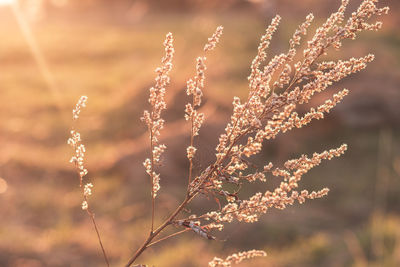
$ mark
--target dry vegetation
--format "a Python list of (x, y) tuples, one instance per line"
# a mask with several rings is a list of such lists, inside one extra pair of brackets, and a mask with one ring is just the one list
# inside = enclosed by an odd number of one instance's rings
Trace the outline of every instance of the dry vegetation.
[[(301, 36), (306, 34), (314, 18), (313, 14), (309, 14), (290, 39), (288, 52), (275, 56), (266, 64), (267, 49), (281, 19), (277, 14), (261, 39), (258, 49), (258, 53), (252, 62), (249, 79), (249, 93), (246, 101), (241, 101), (239, 97), (234, 97), (232, 114), (223, 134), (219, 136), (214, 162), (199, 172), (197, 176), (193, 175), (193, 163), (197, 149), (194, 142), (205, 119), (204, 113), (198, 111), (202, 103), (203, 90), (205, 86), (206, 55), (196, 58), (196, 75), (187, 81), (186, 94), (193, 99), (185, 106), (185, 120), (190, 123), (190, 142), (186, 149), (189, 166), (185, 198), (170, 215), (158, 227), (154, 227), (156, 206), (156, 197), (160, 189), (160, 174), (158, 169), (161, 164), (161, 158), (167, 147), (159, 142), (165, 122), (161, 113), (167, 108), (166, 99), (166, 88), (170, 83), (170, 73), (175, 52), (172, 33), (168, 33), (164, 42), (165, 52), (161, 66), (155, 70), (157, 74), (155, 85), (150, 88), (150, 111), (145, 110), (142, 120), (147, 126), (150, 145), (150, 156), (142, 163), (150, 179), (151, 205), (151, 225), (148, 237), (130, 259), (126, 266), (131, 266), (146, 249), (167, 239), (191, 231), (208, 240), (217, 240), (211, 233), (216, 230), (222, 231), (225, 225), (235, 221), (253, 223), (258, 221), (260, 216), (272, 208), (283, 210), (296, 202), (304, 203), (306, 199), (313, 199), (325, 197), (330, 189), (326, 188), (317, 191), (297, 190), (304, 175), (323, 161), (341, 156), (347, 149), (346, 145), (307, 157), (306, 155), (285, 161), (282, 167), (276, 167), (270, 162), (261, 167), (254, 163), (254, 156), (262, 151), (264, 141), (273, 140), (279, 134), (308, 125), (313, 120), (320, 120), (350, 92), (345, 88), (320, 105), (300, 115), (297, 110), (299, 105), (307, 104), (315, 95), (324, 91), (332, 84), (365, 68), (375, 58), (372, 54), (347, 60), (321, 61), (319, 57), (327, 55), (330, 49), (340, 50), (344, 39), (355, 39), (359, 32), (367, 30), (377, 31), (383, 26), (381, 21), (370, 23), (369, 19), (388, 13), (389, 7), (378, 8), (374, 0), (364, 0), (357, 9), (345, 20), (345, 13), (349, 0), (343, 0), (337, 12), (331, 14), (323, 24), (317, 28), (313, 37), (307, 42), (300, 58), (296, 57), (297, 50), (301, 43)], [(73, 129), (68, 143), (76, 150), (71, 160), (77, 168), (83, 193), (82, 209), (86, 211), (92, 220), (107, 266), (109, 261), (103, 246), (93, 213), (88, 205), (88, 198), (91, 194), (92, 183), (82, 183), (87, 171), (84, 165), (85, 148), (81, 141), (80, 134)], [(267, 256), (264, 251), (253, 250), (232, 255), (224, 259), (215, 257), (208, 266), (230, 266), (243, 260), (259, 256)], [(243, 198), (242, 190), (250, 183), (265, 182), (271, 177), (282, 178), (279, 186), (270, 191), (258, 192), (247, 198)], [(212, 199), (219, 205), (219, 210), (203, 211), (201, 215), (190, 212), (189, 205), (194, 199), (203, 196)], [(204, 54), (214, 50), (222, 35), (223, 29), (220, 25), (204, 47)], [(82, 107), (86, 106), (87, 96), (82, 96), (73, 112), (73, 120), (78, 119)], [(175, 226), (176, 230), (172, 233), (163, 237), (159, 237), (168, 226)]]
[[(182, 6), (158, 13), (141, 1), (130, 10), (103, 8), (96, 2), (83, 12), (69, 8), (56, 10), (30, 24), (32, 33), (50, 69), (56, 92), (45, 81), (13, 15), (7, 7), (0, 7), (0, 34), (3, 39), (0, 47), (1, 85), (0, 164), (0, 266), (103, 266), (104, 262), (91, 221), (80, 209), (84, 192), (77, 189), (79, 181), (68, 163), (72, 152), (65, 143), (71, 123), (70, 112), (81, 94), (89, 96), (88, 106), (74, 126), (82, 135), (87, 149), (84, 166), (90, 171), (83, 182), (93, 184), (93, 193), (89, 199), (89, 206), (94, 212), (111, 266), (123, 266), (149, 236), (151, 217), (150, 182), (141, 162), (150, 154), (148, 133), (139, 120), (144, 109), (148, 109), (147, 93), (161, 54), (162, 37), (169, 31), (173, 32), (175, 53), (165, 100), (168, 108), (162, 115), (166, 122), (159, 141), (168, 146), (157, 169), (161, 177), (155, 205), (154, 227), (159, 226), (179, 205), (187, 188), (189, 162), (186, 156), (186, 148), (190, 143), (190, 123), (183, 118), (186, 102), (186, 81), (195, 71), (195, 58), (217, 25), (224, 25), (224, 33), (217, 47), (207, 57), (206, 79), (201, 106), (197, 111), (205, 114), (205, 121), (193, 143), (197, 149), (193, 162), (193, 178), (199, 176), (215, 159), (214, 150), (232, 112), (232, 97), (239, 96), (244, 102), (247, 98), (249, 67), (266, 23), (277, 13), (283, 17), (268, 50), (268, 56), (287, 52), (287, 41), (310, 11), (316, 14), (294, 62), (303, 57), (301, 52), (316, 29), (339, 4), (337, 0), (325, 1), (306, 0), (294, 5), (288, 0), (279, 0), (266, 7), (253, 1), (256, 8), (225, 9), (210, 5), (211, 9), (200, 12), (180, 12)], [(391, 5), (390, 15), (381, 17), (385, 24), (381, 31), (360, 33), (356, 40), (346, 40), (338, 53), (333, 50), (321, 60), (331, 61), (363, 57), (371, 52), (377, 56), (366, 70), (350, 76), (314, 96), (308, 104), (296, 106), (299, 116), (322, 104), (341, 88), (350, 88), (350, 94), (322, 120), (312, 122), (306, 127), (290, 131), (264, 143), (264, 148), (257, 157), (251, 158), (253, 164), (262, 168), (269, 160), (277, 167), (304, 153), (311, 158), (313, 153), (346, 142), (350, 147), (343, 156), (309, 172), (299, 184), (299, 190), (318, 191), (322, 186), (330, 188), (329, 197), (280, 210), (271, 209), (254, 224), (234, 222), (225, 224), (223, 232), (213, 231), (208, 233), (214, 240), (202, 238), (190, 228), (190, 222), (166, 227), (160, 238), (182, 230), (186, 233), (147, 248), (137, 261), (153, 266), (205, 266), (216, 255), (222, 259), (235, 260), (225, 255), (254, 248), (268, 252), (268, 256), (241, 262), (239, 266), (398, 266), (400, 261), (399, 199), (400, 193), (399, 90), (400, 64), (398, 20), (400, 10), (396, 0), (381, 5)], [(190, 202), (190, 209), (185, 209), (178, 219), (221, 209), (215, 197), (224, 205), (225, 195), (202, 195)], [(282, 179), (267, 173), (267, 182), (246, 182), (239, 193), (243, 201), (263, 189), (263, 193), (279, 188)], [(356, 10), (361, 1), (352, 0), (345, 16)], [(225, 191), (236, 190), (233, 183)]]

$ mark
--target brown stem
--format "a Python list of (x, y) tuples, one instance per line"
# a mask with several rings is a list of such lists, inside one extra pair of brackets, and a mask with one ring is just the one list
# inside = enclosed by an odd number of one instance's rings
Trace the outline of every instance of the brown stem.
[(135, 261), (144, 251), (151, 242), (162, 230), (168, 226), (183, 209), (186, 205), (187, 204), (193, 199), (194, 195), (191, 196), (187, 195), (185, 199), (169, 217), (153, 232), (152, 232), (146, 240), (130, 259), (126, 266), (127, 267), (131, 266)]
[[(94, 213), (87, 208), (87, 210), (86, 210), (88, 214), (91, 219), (96, 232), (99, 244), (101, 248), (103, 256), (107, 266), (110, 267), (107, 255), (105, 251), (97, 225), (94, 217)], [(83, 195), (84, 201), (88, 202), (88, 198), (87, 197), (84, 193), (83, 181), (83, 177), (80, 173), (80, 171), (77, 163), (75, 161), (75, 164), (74, 164), (77, 171), (79, 177), (80, 187), (82, 191)], [(76, 146), (73, 147), (76, 149)]]
[[(189, 170), (188, 180), (187, 195), (191, 194), (190, 193), (190, 186), (192, 178), (193, 166), (193, 159), (191, 158), (190, 157), (189, 162), (190, 163)], [(193, 147), (194, 139), (194, 120), (193, 115), (192, 113), (191, 120), (191, 131), (190, 142), (190, 146)], [(194, 102), (194, 94), (192, 98), (192, 103), (193, 113), (194, 113), (195, 109)]]
[(183, 230), (182, 230), (169, 235), (152, 242), (151, 243), (147, 245), (147, 248), (160, 242), (175, 236), (191, 230), (192, 229), (188, 228)]
[(95, 220), (94, 215), (91, 211), (87, 210), (88, 213), (91, 219), (96, 232), (97, 236), (100, 246), (101, 247), (105, 262), (108, 267), (110, 266), (107, 255), (106, 254), (104, 247), (102, 243), (99, 231)]
[(154, 160), (153, 151), (154, 147), (153, 140), (153, 112), (151, 116), (152, 118), (150, 128), (150, 140), (151, 166), (150, 181), (151, 179), (151, 194), (152, 202), (151, 207), (152, 205), (151, 216), (151, 228), (150, 233), (153, 233), (154, 226), (155, 208), (154, 186), (154, 179), (153, 175), (154, 171)]

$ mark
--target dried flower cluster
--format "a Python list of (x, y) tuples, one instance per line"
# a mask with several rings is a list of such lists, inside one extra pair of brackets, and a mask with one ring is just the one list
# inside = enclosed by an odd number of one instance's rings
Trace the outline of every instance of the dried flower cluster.
[(229, 256), (225, 259), (221, 259), (217, 257), (216, 257), (210, 262), (209, 263), (209, 267), (229, 267), (233, 264), (237, 264), (243, 261), (243, 260), (252, 258), (257, 257), (264, 257), (268, 255), (263, 251), (257, 250), (250, 250), (250, 251), (235, 253)]
[[(187, 157), (190, 164), (189, 168), (188, 183), (189, 188), (192, 179), (193, 165), (193, 159), (197, 150), (194, 146), (194, 137), (199, 134), (199, 130), (201, 126), (204, 121), (204, 113), (198, 112), (197, 109), (201, 104), (202, 91), (204, 87), (206, 64), (205, 66), (206, 57), (202, 56), (197, 58), (196, 71), (196, 75), (192, 78), (187, 81), (187, 87), (186, 92), (188, 96), (192, 95), (192, 103), (187, 103), (185, 110), (185, 119), (191, 123), (190, 144), (187, 148)], [(203, 48), (204, 52), (208, 52), (214, 50), (221, 36), (223, 31), (223, 27), (219, 26)]]
[[(257, 54), (251, 64), (249, 79), (249, 94), (244, 102), (236, 96), (233, 100), (233, 112), (224, 132), (220, 136), (216, 151), (216, 160), (196, 177), (192, 177), (193, 160), (198, 149), (194, 145), (194, 137), (198, 135), (205, 118), (204, 114), (198, 112), (203, 94), (205, 75), (205, 56), (197, 57), (196, 75), (188, 80), (186, 92), (192, 99), (191, 103), (186, 104), (185, 119), (191, 123), (190, 142), (187, 148), (187, 157), (189, 161), (188, 187), (185, 200), (156, 231), (151, 233), (148, 239), (132, 258), (128, 265), (134, 262), (155, 236), (170, 224), (189, 230), (207, 239), (216, 239), (211, 233), (211, 229), (222, 230), (225, 224), (234, 220), (251, 223), (256, 221), (271, 208), (283, 209), (296, 202), (304, 203), (306, 199), (314, 199), (324, 197), (330, 189), (324, 188), (318, 191), (298, 190), (302, 177), (311, 169), (319, 165), (322, 161), (341, 156), (348, 149), (345, 144), (338, 148), (313, 154), (310, 158), (304, 155), (298, 158), (286, 161), (283, 167), (275, 167), (270, 161), (259, 167), (252, 162), (252, 157), (260, 153), (265, 141), (276, 138), (278, 134), (308, 125), (312, 120), (321, 119), (349, 93), (348, 89), (342, 89), (321, 105), (311, 109), (303, 115), (296, 111), (298, 106), (309, 102), (314, 95), (323, 91), (335, 82), (363, 69), (374, 59), (373, 55), (345, 60), (316, 62), (319, 57), (327, 54), (329, 48), (340, 49), (343, 39), (354, 39), (357, 33), (363, 30), (377, 30), (382, 26), (381, 22), (371, 24), (367, 22), (373, 15), (378, 16), (388, 12), (388, 8), (376, 8), (377, 0), (364, 0), (356, 11), (345, 21), (345, 13), (349, 0), (342, 0), (339, 10), (331, 15), (307, 42), (301, 59), (296, 61), (297, 47), (301, 45), (301, 37), (305, 36), (314, 18), (313, 14), (309, 14), (301, 25), (297, 28), (289, 42), (289, 51), (272, 57), (270, 61), (266, 63), (267, 55), (266, 50), (281, 20), (280, 15), (273, 18), (265, 33), (261, 38)], [(218, 210), (205, 212), (201, 215), (192, 214), (186, 218), (177, 219), (181, 211), (198, 195), (208, 195), (217, 200), (219, 205), (225, 201), (225, 205)], [(242, 198), (240, 192), (243, 187), (256, 181), (267, 182), (267, 178), (275, 176), (282, 179), (280, 185), (272, 191), (259, 192), (247, 199)], [(228, 266), (232, 263), (238, 262), (250, 255), (245, 253), (229, 257), (225, 260), (215, 258), (209, 266)], [(222, 27), (219, 26), (204, 48), (206, 52), (214, 49), (222, 33)]]
[[(174, 51), (172, 33), (167, 34), (164, 44), (165, 52), (161, 67), (156, 69), (156, 85), (150, 89), (149, 102), (151, 106), (151, 111), (145, 111), (142, 119), (146, 124), (149, 132), (151, 157), (143, 162), (151, 181), (152, 211), (151, 229), (148, 237), (131, 258), (126, 266), (131, 266), (147, 248), (161, 241), (188, 231), (194, 232), (201, 237), (211, 240), (218, 239), (211, 234), (213, 230), (223, 230), (224, 225), (235, 220), (250, 223), (255, 222), (271, 208), (282, 209), (297, 202), (303, 203), (308, 199), (316, 199), (327, 195), (329, 188), (323, 188), (317, 191), (298, 190), (302, 177), (324, 160), (330, 160), (343, 154), (347, 149), (347, 144), (309, 156), (303, 155), (295, 159), (288, 160), (281, 166), (276, 166), (271, 162), (266, 161), (264, 166), (256, 166), (253, 157), (261, 152), (265, 141), (276, 138), (279, 134), (308, 125), (311, 121), (321, 119), (350, 92), (346, 89), (340, 90), (322, 104), (302, 114), (298, 114), (298, 106), (309, 102), (315, 94), (322, 92), (335, 82), (363, 69), (375, 58), (370, 53), (364, 57), (333, 61), (321, 61), (320, 57), (326, 55), (330, 48), (339, 49), (344, 39), (354, 39), (361, 30), (380, 30), (382, 22), (369, 23), (369, 18), (388, 13), (389, 7), (380, 8), (376, 6), (378, 0), (363, 0), (358, 9), (346, 20), (345, 13), (349, 0), (342, 0), (339, 8), (319, 27), (308, 41), (304, 42), (306, 48), (297, 56), (298, 49), (314, 18), (313, 14), (309, 14), (296, 30), (289, 42), (289, 49), (284, 53), (274, 56), (267, 62), (267, 50), (281, 20), (279, 16), (274, 17), (261, 38), (257, 54), (251, 64), (249, 77), (249, 94), (244, 101), (237, 97), (233, 98), (233, 112), (216, 147), (215, 161), (196, 176), (193, 173), (193, 160), (198, 149), (194, 144), (194, 138), (198, 135), (206, 115), (198, 111), (202, 103), (203, 90), (205, 86), (206, 56), (201, 56), (196, 59), (195, 75), (187, 81), (186, 92), (191, 99), (186, 105), (184, 118), (190, 123), (190, 141), (186, 150), (189, 163), (187, 190), (183, 201), (162, 224), (154, 229), (155, 198), (160, 188), (159, 184), (160, 174), (154, 170), (167, 146), (159, 143), (160, 132), (164, 125), (161, 113), (166, 107), (165, 96), (171, 70)], [(183, 216), (183, 212), (193, 199), (203, 195), (216, 200), (221, 209), (204, 211), (201, 215), (191, 214)], [(266, 256), (266, 252), (253, 250), (232, 255), (224, 259), (214, 258), (208, 266), (228, 266), (256, 256)], [(271, 177), (277, 177), (282, 180), (277, 188), (258, 192), (248, 198), (244, 198), (241, 189), (254, 182), (265, 183)], [(77, 153), (73, 159), (79, 171), (82, 185), (82, 178), (87, 172), (83, 165), (84, 148), (81, 144), (79, 134), (73, 131), (69, 143), (75, 147)], [(221, 37), (223, 29), (220, 25), (204, 47), (204, 54), (214, 50)], [(159, 237), (160, 233), (171, 224), (180, 230), (168, 236)], [(80, 107), (84, 106), (86, 99), (82, 99), (74, 110), (74, 119), (78, 118)], [(91, 193), (92, 184), (87, 184), (84, 188), (85, 200)]]
[[(341, 147), (320, 153), (316, 153), (310, 158), (304, 155), (299, 158), (286, 161), (284, 165), (285, 169), (276, 168), (272, 171), (272, 175), (278, 177), (284, 178), (279, 187), (272, 192), (267, 190), (264, 194), (257, 193), (247, 200), (242, 200), (231, 198), (226, 198), (229, 203), (220, 210), (207, 213), (202, 218), (220, 223), (227, 222), (232, 222), (233, 219), (250, 223), (257, 221), (260, 215), (266, 213), (269, 208), (285, 209), (289, 205), (293, 205), (296, 200), (301, 204), (307, 199), (311, 199), (320, 198), (324, 196), (328, 193), (329, 189), (325, 188), (316, 192), (314, 191), (310, 193), (306, 190), (299, 192), (295, 190), (298, 186), (298, 183), (304, 174), (314, 167), (319, 165), (324, 160), (329, 160), (334, 157), (338, 157), (344, 153), (347, 148), (346, 144)], [(252, 182), (251, 180), (247, 179), (248, 181)]]
[(223, 32), (223, 28), (222, 26), (218, 26), (214, 34), (209, 38), (207, 43), (204, 47), (204, 50), (205, 52), (213, 50), (216, 46), (219, 41), (220, 38)]
[(162, 59), (162, 66), (156, 69), (157, 76), (155, 80), (156, 82), (155, 86), (150, 89), (150, 93), (149, 102), (152, 108), (150, 112), (145, 110), (142, 119), (147, 125), (150, 137), (151, 157), (145, 160), (144, 163), (145, 168), (151, 179), (152, 189), (152, 198), (155, 198), (160, 187), (159, 182), (159, 174), (155, 172), (154, 167), (159, 163), (161, 155), (167, 147), (163, 144), (159, 144), (158, 140), (160, 133), (164, 126), (164, 119), (161, 118), (161, 112), (166, 109), (165, 95), (166, 87), (170, 83), (169, 73), (172, 68), (172, 60), (174, 53), (172, 33), (167, 33), (165, 43), (164, 41), (165, 51), (165, 55)]
[[(87, 183), (83, 185), (84, 176), (86, 176), (88, 172), (84, 165), (85, 147), (82, 143), (81, 137), (79, 133), (73, 129), (70, 132), (72, 136), (68, 139), (67, 143), (75, 149), (75, 155), (71, 158), (70, 162), (74, 164), (76, 169), (79, 176), (79, 184), (82, 191), (83, 199), (81, 206), (82, 210), (86, 211), (91, 219), (96, 232), (100, 247), (101, 247), (105, 262), (109, 267), (109, 261), (102, 243), (100, 235), (95, 219), (93, 211), (89, 208), (89, 204), (88, 199), (92, 194), (93, 183)], [(81, 96), (81, 97), (73, 110), (73, 119), (74, 121), (78, 120), (82, 108), (86, 106), (87, 96)]]
[[(74, 130), (71, 130), (71, 136), (68, 140), (68, 144), (73, 147), (75, 151), (75, 155), (71, 158), (70, 162), (74, 164), (78, 172), (79, 176), (80, 187), (82, 188), (83, 184), (83, 178), (87, 175), (88, 171), (84, 166), (85, 147), (82, 143), (80, 133)], [(82, 203), (82, 210), (88, 210), (88, 196), (91, 195), (91, 188), (94, 186), (90, 183), (84, 185), (83, 191), (83, 195), (84, 199)], [(73, 109), (73, 120), (77, 120), (82, 108), (86, 106), (87, 98), (86, 96), (82, 96), (76, 105), (75, 109)]]
[(74, 109), (73, 110), (73, 120), (77, 120), (79, 118), (79, 114), (80, 114), (82, 108), (85, 107), (86, 107), (86, 103), (88, 98), (86, 97), (88, 96), (81, 96), (81, 97), (78, 101)]

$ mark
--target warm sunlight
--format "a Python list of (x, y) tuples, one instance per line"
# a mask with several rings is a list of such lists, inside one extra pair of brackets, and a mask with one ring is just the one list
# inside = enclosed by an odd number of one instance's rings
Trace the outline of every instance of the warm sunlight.
[(0, 0), (0, 267), (82, 266), (123, 267), (216, 267), (309, 266), (400, 267), (400, 0), (51, 0)]
[(8, 5), (13, 3), (14, 2), (16, 1), (14, 0), (0, 0), (0, 5)]

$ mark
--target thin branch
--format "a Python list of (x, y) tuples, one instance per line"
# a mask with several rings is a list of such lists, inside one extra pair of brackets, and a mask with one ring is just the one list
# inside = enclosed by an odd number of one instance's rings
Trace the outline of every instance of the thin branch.
[(169, 217), (152, 233), (149, 236), (146, 240), (142, 245), (135, 253), (131, 258), (125, 267), (128, 267), (132, 265), (135, 261), (143, 252), (155, 237), (165, 228), (173, 222), (173, 221), (176, 217), (193, 198), (195, 196), (189, 196), (187, 195), (185, 199)]
[[(151, 166), (151, 172), (150, 176), (151, 184), (151, 196), (152, 200), (151, 223), (151, 227), (150, 234), (154, 233), (153, 232), (154, 226), (155, 208), (154, 186), (154, 160), (153, 151), (154, 147), (153, 140), (153, 118), (152, 119), (152, 121), (150, 131), (150, 140)], [(152, 118), (153, 117), (153, 112), (152, 114)]]
[(170, 238), (183, 233), (192, 230), (189, 228), (182, 230), (178, 232), (171, 234), (165, 237), (159, 239), (155, 241), (154, 241), (147, 245), (147, 248), (158, 243), (159, 242), (163, 241)]
[[(96, 223), (94, 214), (87, 206), (86, 212), (87, 210), (87, 213), (91, 219), (93, 225), (95, 229), (98, 241), (102, 251), (103, 256), (107, 266), (109, 267), (110, 266), (108, 258), (104, 247), (102, 242), (99, 230)], [(74, 162), (74, 165), (78, 174), (79, 178), (80, 187), (83, 193), (83, 198), (86, 203), (88, 202), (88, 198), (84, 193), (83, 181), (83, 177), (80, 173), (80, 171), (77, 162)]]
[[(188, 184), (187, 193), (189, 196), (190, 192), (190, 186), (192, 178), (193, 166), (193, 157), (190, 157), (189, 160), (189, 167)], [(190, 143), (190, 147), (193, 147), (194, 139), (194, 114), (192, 114), (191, 119), (191, 130)], [(192, 101), (193, 113), (194, 113), (195, 104), (194, 97), (195, 99), (194, 93), (192, 97)]]
[(105, 261), (108, 267), (110, 266), (108, 258), (103, 245), (102, 242), (98, 228), (94, 217), (94, 213), (90, 212), (92, 211), (87, 210), (88, 213), (91, 218), (93, 225), (95, 229), (100, 246), (101, 247), (104, 258)]

